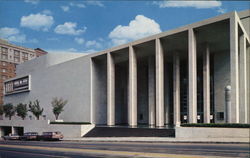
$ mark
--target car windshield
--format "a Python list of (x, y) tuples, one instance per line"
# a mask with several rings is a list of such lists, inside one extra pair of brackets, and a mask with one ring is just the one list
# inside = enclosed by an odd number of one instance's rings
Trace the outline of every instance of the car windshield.
[(52, 132), (43, 132), (43, 135), (52, 135)]
[(25, 136), (34, 135), (38, 135), (38, 133), (36, 132), (29, 132), (24, 134)]

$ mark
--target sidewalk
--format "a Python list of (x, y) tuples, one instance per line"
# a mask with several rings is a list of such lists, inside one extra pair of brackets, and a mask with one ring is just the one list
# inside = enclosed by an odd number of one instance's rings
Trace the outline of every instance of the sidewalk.
[(249, 138), (177, 138), (151, 137), (87, 137), (83, 138), (64, 138), (64, 140), (69, 141), (79, 141), (98, 142), (155, 142), (155, 143), (159, 142), (166, 143), (170, 142), (183, 143), (249, 143)]

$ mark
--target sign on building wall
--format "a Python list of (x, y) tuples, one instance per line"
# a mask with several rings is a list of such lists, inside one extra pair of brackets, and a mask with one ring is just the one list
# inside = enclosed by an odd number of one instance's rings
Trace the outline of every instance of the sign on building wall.
[(25, 92), (30, 90), (30, 76), (23, 76), (25, 77), (16, 78), (12, 80), (9, 80), (4, 83), (4, 89), (5, 95), (13, 94), (16, 93)]

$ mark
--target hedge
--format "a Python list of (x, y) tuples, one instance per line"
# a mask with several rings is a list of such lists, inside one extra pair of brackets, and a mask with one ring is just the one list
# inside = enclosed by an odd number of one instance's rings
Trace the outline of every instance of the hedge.
[(92, 123), (86, 122), (50, 122), (50, 124), (59, 124), (72, 125), (79, 125), (90, 124)]
[(182, 127), (212, 127), (227, 128), (250, 128), (250, 124), (246, 124), (234, 123), (189, 123), (187, 124), (181, 124)]

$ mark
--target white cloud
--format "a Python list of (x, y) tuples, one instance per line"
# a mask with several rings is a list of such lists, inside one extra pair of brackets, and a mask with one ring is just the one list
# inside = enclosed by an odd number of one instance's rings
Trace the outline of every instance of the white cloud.
[(101, 43), (98, 42), (94, 40), (90, 41), (87, 41), (86, 43), (86, 47), (90, 47), (101, 48), (102, 47)]
[(226, 9), (220, 8), (217, 10), (217, 12), (222, 14), (226, 13)]
[(104, 5), (101, 1), (93, 0), (87, 0), (86, 3), (86, 4), (91, 5), (99, 6), (100, 7), (104, 7)]
[(68, 7), (70, 6), (61, 6), (61, 8), (64, 12), (68, 12), (70, 8)]
[(82, 38), (75, 37), (77, 38), (74, 39), (76, 43), (81, 44), (85, 43), (84, 42), (84, 39)]
[(33, 39), (29, 40), (26, 39), (26, 35), (22, 33), (20, 33), (20, 32), (17, 28), (3, 27), (4, 28), (0, 28), (0, 38), (6, 39), (7, 40), (11, 42), (24, 43), (37, 43), (38, 41), (37, 39)]
[(71, 2), (70, 5), (70, 6), (74, 7), (83, 8), (87, 7), (82, 3), (75, 3)]
[(184, 0), (172, 1), (166, 0), (164, 1), (154, 1), (153, 4), (157, 5), (161, 8), (175, 7), (179, 8), (186, 7), (193, 7), (198, 9), (211, 8), (219, 7), (223, 4), (219, 1), (214, 0), (200, 1), (192, 1)]
[(38, 4), (40, 0), (24, 0), (24, 2), (32, 4)]
[(159, 33), (161, 32), (160, 25), (152, 19), (146, 17), (142, 15), (137, 15), (134, 20), (130, 21), (129, 25), (127, 26), (118, 25), (110, 32), (109, 37), (110, 38), (112, 39), (112, 43), (115, 45), (118, 45), (126, 43), (132, 40), (134, 40), (148, 36)]
[(5, 37), (14, 35), (19, 34), (19, 30), (15, 28), (3, 27), (4, 28), (0, 28), (0, 35), (1, 37)]
[(71, 2), (70, 1), (69, 6), (61, 6), (61, 8), (64, 12), (68, 12), (69, 11), (71, 7), (84, 8), (86, 8), (87, 5), (91, 5), (95, 6), (104, 7), (104, 5), (101, 1), (93, 0), (84, 0), (86, 1), (78, 2), (80, 1), (76, 2)]
[(56, 26), (56, 27), (54, 31), (56, 31), (54, 32), (60, 34), (73, 35), (79, 35), (85, 32), (87, 28), (85, 27), (81, 29), (77, 29), (77, 23), (69, 22), (64, 22), (66, 23)]
[(27, 16), (22, 16), (21, 20), (21, 24), (19, 24), (23, 27), (32, 28), (30, 29), (37, 30), (48, 31), (48, 30), (52, 25), (54, 22), (54, 20), (52, 16), (47, 15), (39, 13), (37, 14), (31, 14)]
[(26, 42), (26, 37), (23, 33), (22, 35), (19, 30), (15, 28), (5, 27), (1, 28), (0, 29), (0, 37), (7, 40), (11, 42), (23, 43)]

